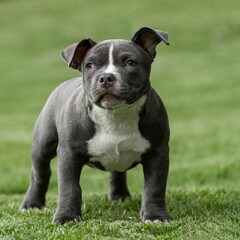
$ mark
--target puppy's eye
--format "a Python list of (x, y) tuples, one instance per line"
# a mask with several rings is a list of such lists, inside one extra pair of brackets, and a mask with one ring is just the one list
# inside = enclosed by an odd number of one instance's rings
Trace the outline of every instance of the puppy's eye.
[(89, 70), (93, 68), (93, 63), (88, 63), (85, 65), (86, 69), (90, 69)]
[(126, 66), (130, 66), (133, 67), (137, 66), (137, 63), (136, 62), (132, 60), (128, 60), (126, 64)]

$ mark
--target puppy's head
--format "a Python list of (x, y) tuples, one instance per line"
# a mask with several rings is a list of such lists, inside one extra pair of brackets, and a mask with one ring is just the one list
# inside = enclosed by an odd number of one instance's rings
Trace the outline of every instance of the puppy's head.
[(115, 108), (123, 104), (132, 104), (143, 95), (147, 93), (150, 84), (149, 79), (151, 64), (156, 54), (156, 45), (162, 41), (168, 46), (168, 35), (167, 33), (151, 29), (145, 27), (136, 32), (131, 41), (123, 40), (108, 40), (97, 43), (90, 39), (85, 39), (66, 48), (62, 53), (62, 57), (69, 65), (69, 67), (76, 69), (82, 72), (83, 78), (83, 85), (85, 93), (88, 98), (92, 103), (104, 108)]

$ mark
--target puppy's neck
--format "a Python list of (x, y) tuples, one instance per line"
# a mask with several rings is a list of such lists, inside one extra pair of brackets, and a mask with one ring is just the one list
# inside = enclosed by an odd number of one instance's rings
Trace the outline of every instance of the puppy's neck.
[(146, 100), (146, 95), (140, 97), (137, 101), (131, 104), (122, 104), (114, 108), (108, 109), (102, 108), (94, 104), (93, 104), (89, 110), (89, 115), (92, 120), (95, 124), (103, 126), (103, 125), (114, 124), (118, 125), (118, 124), (122, 125), (123, 121), (126, 125), (127, 122), (136, 122), (136, 119), (139, 119), (139, 113), (141, 110)]

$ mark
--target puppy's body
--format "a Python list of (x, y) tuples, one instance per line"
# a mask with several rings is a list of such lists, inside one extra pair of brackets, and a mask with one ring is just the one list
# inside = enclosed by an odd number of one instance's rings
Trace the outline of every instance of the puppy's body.
[(67, 81), (56, 88), (49, 98), (39, 117), (35, 127), (32, 149), (32, 157), (33, 163), (31, 183), (26, 196), (20, 208), (25, 209), (34, 207), (41, 208), (45, 205), (45, 197), (51, 172), (49, 163), (54, 156), (58, 156), (59, 199), (57, 212), (55, 214), (53, 221), (63, 223), (70, 220), (81, 220), (81, 189), (79, 185), (80, 174), (83, 166), (87, 165), (111, 172), (109, 199), (124, 199), (130, 196), (126, 181), (126, 171), (140, 162), (143, 166), (145, 183), (142, 201), (141, 216), (143, 220), (153, 220), (168, 221), (170, 218), (165, 208), (165, 194), (169, 160), (169, 130), (167, 114), (164, 106), (161, 100), (150, 85), (149, 77), (152, 60), (155, 56), (155, 47), (160, 41), (167, 42), (165, 33), (142, 27), (135, 35), (132, 41), (120, 40), (110, 40), (97, 43), (88, 38), (67, 48), (63, 53), (63, 58), (68, 62), (70, 67), (81, 70), (83, 74), (82, 79), (78, 78)]

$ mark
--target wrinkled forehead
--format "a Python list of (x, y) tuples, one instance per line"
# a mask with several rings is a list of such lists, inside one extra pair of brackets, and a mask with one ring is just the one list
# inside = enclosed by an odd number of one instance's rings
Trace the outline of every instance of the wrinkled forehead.
[(137, 44), (131, 41), (127, 40), (106, 40), (96, 44), (88, 53), (88, 55), (91, 54), (104, 56), (108, 56), (109, 54), (110, 48), (112, 48), (113, 54), (116, 54), (122, 52), (132, 52), (139, 53), (143, 51), (144, 52)]

